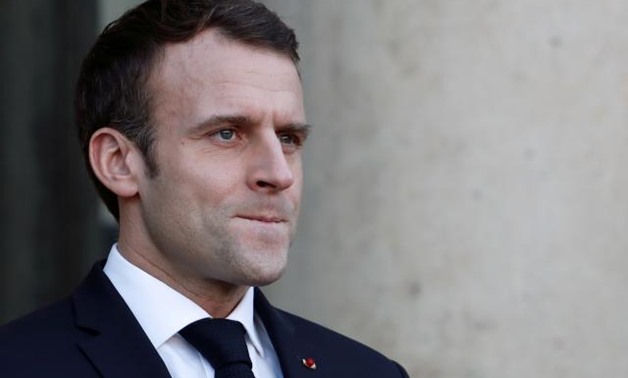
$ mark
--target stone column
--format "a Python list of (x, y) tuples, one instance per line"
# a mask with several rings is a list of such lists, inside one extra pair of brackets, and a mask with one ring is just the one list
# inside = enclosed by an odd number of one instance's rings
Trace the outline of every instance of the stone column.
[(628, 28), (628, 3), (622, 0), (570, 1), (344, 0), (266, 0), (297, 29), (302, 45), (302, 70), (309, 120), (314, 126), (305, 161), (305, 199), (298, 238), (284, 279), (269, 289), (274, 302), (370, 344), (406, 365), (412, 377), (576, 378), (628, 375), (628, 305), (624, 294), (628, 285)]
[(0, 1), (0, 44), (3, 50), (0, 60), (0, 141), (1, 145), (0, 164), (3, 181), (1, 188), (0, 207), (2, 218), (0, 230), (0, 323), (67, 294), (83, 276), (97, 257), (102, 255), (99, 240), (96, 197), (85, 171), (74, 123), (72, 99), (80, 62), (95, 34), (96, 4), (90, 1), (57, 0), (40, 0), (20, 1)]

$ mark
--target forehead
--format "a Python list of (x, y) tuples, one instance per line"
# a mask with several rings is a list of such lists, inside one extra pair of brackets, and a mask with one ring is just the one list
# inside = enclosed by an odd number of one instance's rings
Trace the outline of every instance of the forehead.
[(303, 113), (301, 82), (296, 66), (288, 56), (268, 50), (249, 46), (222, 36), (219, 32), (210, 29), (201, 33), (185, 43), (170, 44), (166, 46), (161, 57), (150, 76), (149, 87), (157, 104), (157, 110), (167, 107), (171, 108), (184, 107), (188, 112), (197, 113), (210, 110), (217, 107), (244, 105), (254, 107), (281, 107), (284, 112)]

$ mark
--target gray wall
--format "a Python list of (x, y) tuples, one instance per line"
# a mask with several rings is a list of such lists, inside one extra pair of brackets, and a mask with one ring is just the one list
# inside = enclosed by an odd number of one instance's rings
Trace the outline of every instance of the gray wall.
[(106, 24), (122, 15), (124, 11), (142, 2), (141, 0), (98, 0), (99, 19), (100, 29), (106, 25)]
[(586, 1), (520, 1), (394, 0), (390, 1), (324, 0), (313, 1), (267, 0), (298, 29), (302, 44), (303, 72), (309, 121), (315, 126), (306, 159), (305, 203), (298, 242), (294, 246), (287, 276), (271, 290), (274, 301), (364, 341), (406, 364), (413, 377), (472, 378), (480, 377), (521, 378), (628, 376), (628, 307), (623, 294), (628, 286), (628, 115), (628, 3), (622, 0)]

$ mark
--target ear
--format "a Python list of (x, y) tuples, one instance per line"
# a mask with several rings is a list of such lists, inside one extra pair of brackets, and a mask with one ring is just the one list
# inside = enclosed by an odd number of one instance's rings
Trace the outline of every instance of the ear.
[(120, 197), (130, 197), (135, 196), (138, 192), (138, 180), (139, 176), (143, 171), (143, 160), (134, 144), (118, 131), (111, 128), (100, 128), (91, 137), (89, 145), (89, 157), (90, 163), (95, 175), (102, 184)]

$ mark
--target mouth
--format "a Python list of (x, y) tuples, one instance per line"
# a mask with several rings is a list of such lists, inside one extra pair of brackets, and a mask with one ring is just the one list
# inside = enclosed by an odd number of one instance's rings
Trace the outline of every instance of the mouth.
[(286, 223), (287, 219), (283, 217), (271, 215), (239, 215), (235, 217), (238, 218), (246, 220), (272, 224)]

